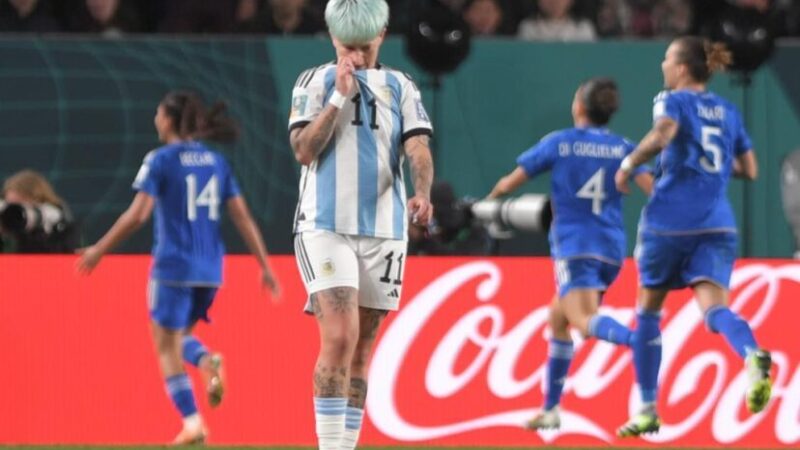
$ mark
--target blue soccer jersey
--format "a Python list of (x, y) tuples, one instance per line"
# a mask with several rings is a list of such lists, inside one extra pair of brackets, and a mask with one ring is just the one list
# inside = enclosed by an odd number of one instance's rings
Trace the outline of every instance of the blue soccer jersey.
[(669, 146), (662, 151), (656, 162), (654, 191), (643, 213), (642, 230), (658, 233), (717, 232), (736, 232), (736, 225), (731, 206), (727, 198), (727, 188), (732, 172), (734, 158), (752, 149), (751, 141), (743, 125), (741, 117), (735, 107), (714, 93), (681, 90), (661, 93), (654, 100), (654, 121), (667, 117), (678, 123), (679, 129)]
[[(517, 161), (529, 178), (548, 170), (552, 171), (551, 181), (551, 200), (554, 217), (550, 233), (551, 253), (557, 259), (588, 257), (615, 264), (621, 264), (625, 253), (625, 235), (622, 214), (622, 195), (615, 189), (614, 176), (623, 158), (634, 150), (634, 144), (604, 128), (572, 128), (551, 133), (543, 138), (539, 143), (519, 156)], [(647, 167), (638, 167), (636, 174), (646, 171)]]
[(133, 184), (135, 190), (146, 193), (155, 198), (153, 262), (151, 278), (163, 282), (185, 285), (200, 285), (215, 286), (221, 284), (224, 247), (220, 232), (220, 209), (228, 199), (240, 195), (240, 190), (225, 159), (202, 143), (195, 141), (189, 141), (164, 146), (147, 154)]

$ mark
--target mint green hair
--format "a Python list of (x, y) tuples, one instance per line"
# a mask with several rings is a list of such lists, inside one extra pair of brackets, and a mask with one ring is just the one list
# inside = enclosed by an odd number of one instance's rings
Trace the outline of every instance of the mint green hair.
[(325, 20), (331, 35), (344, 44), (348, 45), (368, 43), (377, 37), (388, 25), (389, 15), (389, 9), (385, 0), (328, 0), (325, 11)]

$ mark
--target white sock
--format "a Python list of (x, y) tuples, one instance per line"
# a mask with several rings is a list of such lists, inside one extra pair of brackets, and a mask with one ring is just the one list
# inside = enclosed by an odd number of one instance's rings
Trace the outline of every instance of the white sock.
[(202, 426), (202, 421), (201, 417), (198, 412), (189, 416), (183, 418), (183, 424), (184, 428), (190, 429), (194, 429)]
[(339, 450), (344, 434), (347, 398), (322, 398), (314, 397), (314, 404), (316, 424), (316, 432), (318, 440), (318, 446), (319, 450)]
[(345, 430), (340, 450), (354, 450), (357, 444), (363, 420), (364, 410), (359, 408), (351, 407), (347, 407), (346, 412)]

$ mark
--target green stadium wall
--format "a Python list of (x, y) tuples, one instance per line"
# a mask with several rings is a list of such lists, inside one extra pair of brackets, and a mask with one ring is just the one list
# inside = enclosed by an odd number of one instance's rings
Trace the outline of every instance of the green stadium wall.
[[(225, 150), (273, 251), (290, 252), (291, 217), (296, 198), (299, 169), (289, 149), (286, 124), (292, 86), (302, 69), (333, 59), (331, 44), (323, 38), (232, 38), (95, 40), (82, 38), (5, 39), (0, 40), (0, 174), (2, 178), (26, 166), (45, 172), (81, 220), (83, 241), (94, 242), (131, 200), (130, 184), (145, 153), (157, 145), (152, 120), (157, 102), (169, 88), (196, 88), (209, 99), (225, 99), (243, 127), (242, 141)], [(599, 75), (615, 77), (622, 89), (623, 105), (610, 127), (636, 141), (650, 128), (652, 98), (662, 87), (660, 64), (667, 42), (605, 42), (590, 44), (549, 44), (487, 39), (474, 42), (470, 56), (456, 72), (443, 78), (438, 94), (434, 94), (429, 77), (417, 69), (405, 53), (400, 39), (388, 40), (380, 58), (386, 64), (408, 72), (418, 81), (436, 129), (435, 150), (437, 178), (451, 182), (459, 195), (481, 197), (490, 190), (497, 178), (513, 168), (515, 157), (548, 132), (571, 125), (570, 104), (575, 88), (582, 80)], [(748, 187), (736, 180), (729, 191), (742, 233), (741, 254), (783, 258), (793, 253), (793, 242), (780, 205), (780, 165), (785, 155), (800, 145), (800, 45), (781, 42), (770, 62), (755, 73), (748, 90), (735, 74), (718, 76), (710, 87), (740, 106), (744, 111), (762, 169), (759, 179)], [(644, 197), (636, 192), (626, 206), (626, 223), (632, 248), (635, 226)], [(145, 230), (124, 246), (121, 251), (144, 252), (149, 248), (150, 232)], [(545, 176), (528, 183), (524, 191), (547, 192), (549, 179)], [(231, 252), (245, 251), (229, 225), (225, 227)], [(531, 237), (529, 251), (543, 251), (543, 237)]]

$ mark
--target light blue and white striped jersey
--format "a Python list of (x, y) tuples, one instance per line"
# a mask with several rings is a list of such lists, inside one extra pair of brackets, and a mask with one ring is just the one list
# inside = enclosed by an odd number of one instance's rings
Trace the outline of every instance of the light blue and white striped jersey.
[[(432, 126), (421, 100), (420, 92), (411, 79), (402, 72), (379, 65), (375, 68), (355, 71), (357, 90), (338, 114), (334, 134), (325, 150), (310, 165), (302, 167), (298, 205), (295, 215), (295, 232), (314, 230), (326, 230), (342, 234), (406, 240), (407, 234), (406, 198), (402, 167), (404, 159), (403, 143), (412, 136), (432, 133)], [(336, 64), (331, 63), (303, 71), (294, 87), (289, 125), (290, 130), (307, 125), (323, 110), (335, 88)]]

